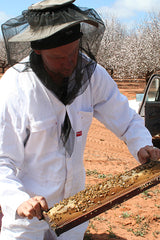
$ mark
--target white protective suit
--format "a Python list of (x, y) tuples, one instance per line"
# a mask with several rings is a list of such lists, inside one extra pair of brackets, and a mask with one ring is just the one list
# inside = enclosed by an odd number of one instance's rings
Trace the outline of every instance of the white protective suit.
[[(26, 240), (43, 240), (44, 232), (49, 228), (45, 221), (40, 221), (36, 218), (30, 220), (16, 216), (16, 208), (23, 202), (36, 195), (40, 195), (46, 198), (49, 207), (63, 199), (68, 197), (85, 188), (85, 171), (83, 163), (83, 154), (86, 142), (87, 135), (93, 116), (103, 123), (106, 127), (116, 134), (121, 139), (126, 142), (132, 155), (137, 159), (137, 151), (146, 145), (152, 145), (152, 139), (148, 131), (144, 126), (143, 120), (129, 107), (127, 98), (120, 94), (116, 84), (103, 67), (98, 64), (91, 78), (91, 81), (84, 93), (77, 97), (71, 104), (66, 106), (59, 101), (56, 96), (43, 85), (32, 70), (24, 72), (17, 71), (13, 67), (6, 71), (0, 82), (0, 202), (4, 216), (2, 222), (1, 240), (13, 240), (17, 239)], [(64, 121), (66, 110), (70, 119), (73, 128), (75, 132), (75, 143), (73, 152), (70, 158), (66, 156), (65, 150), (60, 141), (61, 126)], [(87, 227), (87, 223), (80, 225), (54, 239), (67, 240), (82, 240), (85, 231)], [(23, 68), (19, 63), (16, 68)]]

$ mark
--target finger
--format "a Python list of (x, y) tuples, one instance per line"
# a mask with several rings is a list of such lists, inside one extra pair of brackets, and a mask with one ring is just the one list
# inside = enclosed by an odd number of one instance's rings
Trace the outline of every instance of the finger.
[(22, 217), (27, 217), (28, 219), (32, 219), (36, 214), (31, 204), (27, 201), (25, 202), (19, 206), (19, 208), (17, 210), (18, 215)]
[(34, 196), (36, 197), (31, 198), (25, 202), (22, 203), (17, 209), (17, 214), (22, 217), (27, 217), (28, 219), (32, 219), (33, 217), (37, 217), (38, 219), (42, 219), (43, 217), (42, 213), (43, 211), (47, 211), (48, 210), (48, 206), (46, 201), (44, 197), (38, 196)]
[(35, 200), (37, 199), (31, 198), (30, 201), (31, 206), (32, 204), (32, 209), (30, 211), (31, 215), (32, 213), (34, 217), (35, 216), (39, 219), (43, 218), (42, 217), (42, 211), (41, 206), (39, 202), (40, 201)]
[(141, 148), (138, 153), (138, 157), (141, 164), (143, 164), (149, 161), (150, 157), (149, 152), (148, 154), (148, 150), (147, 152), (145, 148)]
[(160, 149), (156, 148), (157, 147), (147, 146), (146, 149), (149, 155), (150, 155), (150, 159), (153, 160), (158, 160), (160, 157)]
[(41, 196), (36, 196), (35, 198), (40, 204), (42, 212), (43, 211), (48, 211), (48, 205), (45, 198)]

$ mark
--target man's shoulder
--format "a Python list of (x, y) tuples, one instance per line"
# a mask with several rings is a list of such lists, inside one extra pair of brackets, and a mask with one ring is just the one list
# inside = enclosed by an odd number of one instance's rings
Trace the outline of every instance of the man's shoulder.
[(24, 90), (25, 92), (32, 89), (30, 88), (33, 88), (33, 80), (35, 79), (35, 75), (32, 70), (29, 66), (27, 61), (18, 63), (11, 67), (5, 72), (0, 80), (0, 88), (3, 89), (7, 89), (8, 92), (10, 90), (8, 89), (13, 89), (17, 92), (22, 91)]
[(98, 80), (105, 81), (112, 81), (113, 80), (109, 73), (107, 71), (101, 64), (97, 63), (95, 70), (93, 74), (93, 78), (100, 79)]
[(13, 77), (15, 77), (19, 75), (19, 73), (25, 72), (28, 68), (29, 70), (29, 57), (27, 57), (25, 58), (21, 61), (15, 64), (8, 69), (7, 70), (2, 77), (2, 78), (6, 78), (6, 77), (8, 78), (11, 74), (13, 80)]

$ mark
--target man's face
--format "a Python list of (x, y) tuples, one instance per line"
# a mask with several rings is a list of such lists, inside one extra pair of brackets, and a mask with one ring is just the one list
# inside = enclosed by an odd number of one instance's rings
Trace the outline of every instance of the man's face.
[(36, 53), (41, 55), (44, 65), (49, 74), (54, 75), (60, 76), (61, 78), (68, 77), (71, 75), (75, 68), (77, 63), (77, 59), (79, 50), (79, 40), (74, 41), (74, 42), (55, 48), (43, 50), (34, 50)]

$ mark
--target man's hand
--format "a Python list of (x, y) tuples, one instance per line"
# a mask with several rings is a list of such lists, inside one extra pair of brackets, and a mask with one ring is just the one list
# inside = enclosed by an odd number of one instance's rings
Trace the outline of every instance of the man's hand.
[(156, 148), (152, 146), (146, 146), (142, 148), (138, 151), (138, 157), (141, 164), (143, 164), (147, 162), (149, 160), (156, 160), (160, 159), (160, 149)]
[(42, 211), (46, 211), (48, 210), (48, 206), (45, 198), (41, 196), (36, 196), (32, 198), (31, 198), (28, 200), (22, 203), (17, 209), (17, 214), (22, 217), (27, 217), (28, 219), (32, 219), (33, 217), (37, 217), (39, 220), (43, 218), (42, 213)]

